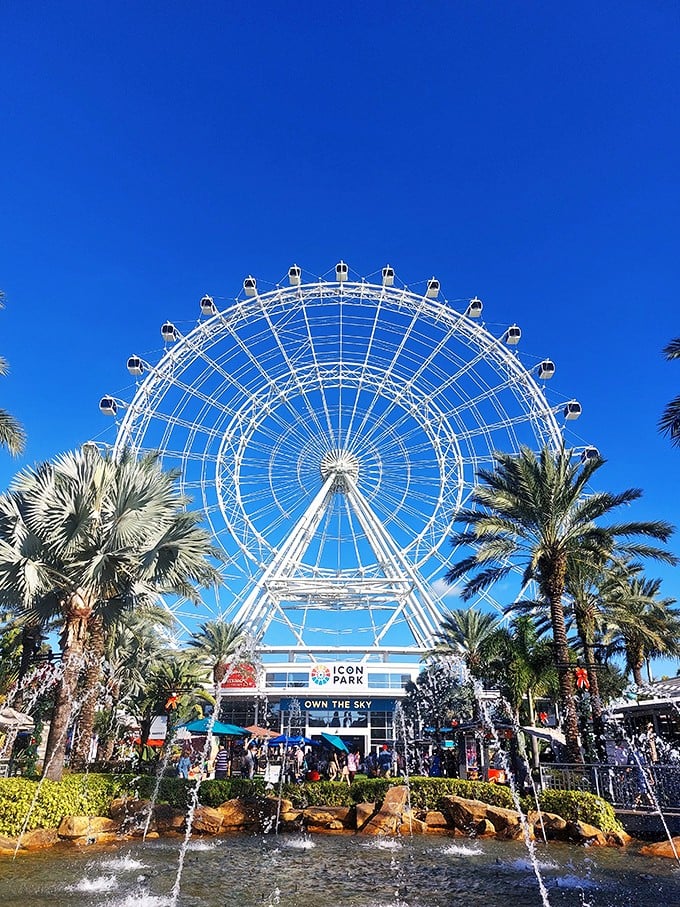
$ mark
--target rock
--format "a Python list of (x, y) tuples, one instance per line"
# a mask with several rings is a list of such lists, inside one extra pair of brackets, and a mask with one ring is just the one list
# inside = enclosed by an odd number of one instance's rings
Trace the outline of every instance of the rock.
[(677, 854), (680, 855), (680, 836), (672, 837), (673, 846), (670, 840), (666, 840), (648, 845), (643, 846), (640, 850), (640, 853), (649, 856), (676, 859), (676, 855), (672, 850), (674, 845)]
[(449, 822), (443, 812), (435, 810), (428, 810), (425, 817), (425, 822), (428, 828), (433, 830), (438, 829), (444, 830), (450, 828)]
[(222, 826), (222, 814), (219, 810), (206, 806), (199, 805), (195, 810), (193, 818), (192, 831), (201, 834), (217, 835), (220, 831)]
[(427, 827), (426, 822), (415, 817), (405, 816), (407, 817), (402, 817), (402, 822), (398, 829), (399, 834), (405, 837), (408, 837), (412, 835), (421, 835), (426, 833)]
[[(494, 825), (498, 832), (504, 832), (508, 830), (513, 830), (512, 836), (514, 836), (514, 830), (521, 827), (521, 820), (519, 814), (513, 810), (494, 806), (488, 805), (486, 811), (486, 818), (490, 820)], [(504, 836), (509, 837), (512, 835), (505, 835)]]
[(101, 817), (75, 816), (66, 816), (61, 822), (58, 829), (58, 837), (62, 839), (96, 838), (99, 833), (111, 833), (116, 834), (119, 830), (119, 823), (113, 819)]
[(374, 803), (361, 803), (356, 806), (355, 812), (356, 816), (356, 830), (361, 831), (375, 812), (376, 807)]
[(37, 850), (51, 847), (59, 841), (59, 836), (56, 829), (52, 828), (30, 830), (22, 836), (21, 843), (22, 848), (28, 850)]
[(487, 816), (488, 804), (475, 800), (470, 800), (456, 796), (447, 796), (442, 799), (442, 810), (450, 825), (468, 833), (472, 832)]
[(530, 811), (527, 815), (527, 819), (535, 828), (538, 834), (541, 834), (541, 818), (546, 836), (549, 840), (568, 840), (567, 822), (560, 816), (556, 814), (547, 812), (541, 812), (539, 817), (538, 811)]
[(362, 829), (363, 834), (375, 836), (376, 835), (394, 834), (401, 823), (401, 819), (408, 796), (408, 789), (404, 784), (388, 788), (382, 805), (379, 811), (372, 816)]
[[(524, 830), (520, 822), (516, 825), (509, 825), (499, 833), (499, 837), (510, 840), (524, 840)], [(529, 840), (534, 841), (535, 837), (534, 826), (527, 822), (527, 828)]]
[(496, 829), (493, 823), (489, 819), (485, 818), (478, 824), (475, 830), (478, 836), (496, 836)]
[(607, 846), (607, 841), (601, 830), (596, 827), (583, 822), (568, 822), (567, 831), (570, 839), (582, 844), (601, 846)]
[[(626, 846), (631, 843), (632, 837), (624, 831), (615, 831), (609, 832), (605, 835), (607, 842), (610, 846)], [(677, 851), (680, 855), (680, 846)]]
[[(220, 804), (217, 808), (222, 817), (222, 829), (237, 829), (256, 826), (258, 823), (258, 814), (255, 804), (237, 799), (231, 799)], [(268, 806), (266, 811), (269, 812)]]
[(323, 827), (330, 828), (334, 822), (339, 822), (343, 828), (351, 825), (349, 820), (352, 810), (348, 807), (308, 807), (303, 812), (303, 821), (309, 827)]
[(184, 811), (166, 804), (156, 804), (153, 813), (153, 823), (157, 831), (161, 834), (165, 834), (182, 831), (185, 827), (186, 819), (186, 815)]
[(0, 854), (13, 854), (15, 851), (17, 843), (17, 840), (8, 837), (0, 834)]

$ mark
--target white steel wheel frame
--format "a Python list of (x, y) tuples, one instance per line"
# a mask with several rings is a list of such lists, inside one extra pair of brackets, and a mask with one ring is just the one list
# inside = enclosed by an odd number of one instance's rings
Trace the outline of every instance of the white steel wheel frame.
[(447, 302), (398, 287), (361, 282), (321, 280), (241, 298), (177, 336), (155, 364), (139, 356), (144, 371), (119, 427), (114, 450), (159, 451), (164, 467), (178, 469), (181, 488), (201, 509), (218, 545), (224, 550), (224, 585), (198, 611), (184, 600), (169, 604), (185, 632), (216, 616), (244, 622), (264, 650), (302, 653), (313, 660), (317, 654), (359, 652), (366, 656), (426, 651), (433, 643), (447, 590), (442, 576), (458, 555), (449, 543), (457, 510), (469, 503), (478, 468), (492, 466), (494, 451), (516, 452), (521, 445), (558, 447), (562, 439), (556, 416), (562, 405), (550, 406), (536, 378), (538, 366), (528, 368), (504, 342)]

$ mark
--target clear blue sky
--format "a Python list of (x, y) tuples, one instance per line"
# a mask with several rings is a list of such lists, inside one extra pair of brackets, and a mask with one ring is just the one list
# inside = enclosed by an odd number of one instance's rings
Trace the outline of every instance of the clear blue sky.
[[(201, 294), (235, 295), (246, 273), (276, 282), (294, 261), (321, 275), (342, 257), (361, 275), (390, 262), (408, 284), (437, 274), (448, 297), (482, 296), (487, 322), (521, 324), (523, 349), (556, 361), (555, 392), (581, 400), (584, 412), (570, 440), (595, 444), (609, 461), (599, 474), (609, 490), (639, 485), (646, 493), (635, 515), (680, 522), (680, 455), (654, 429), (664, 403), (679, 391), (680, 365), (663, 361), (662, 346), (679, 333), (680, 7), (670, 0), (557, 4), (484, 2), (260, 3), (255, 4), (5, 0), (2, 13), (3, 49), (0, 58), (0, 285), (7, 293), (7, 308), (0, 316), (0, 351), (11, 361), (11, 375), (0, 382), (0, 403), (23, 420), (30, 439), (24, 460), (0, 457), (0, 485), (4, 487), (20, 463), (35, 462), (96, 436), (113, 439), (112, 427), (97, 410), (99, 397), (127, 385), (126, 356), (160, 347), (159, 326), (165, 318), (194, 320)], [(680, 582), (667, 570), (666, 592), (680, 597)]]

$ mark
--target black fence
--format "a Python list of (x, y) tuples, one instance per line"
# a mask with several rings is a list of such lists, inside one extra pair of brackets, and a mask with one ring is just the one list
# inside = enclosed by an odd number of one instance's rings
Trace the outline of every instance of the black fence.
[(540, 765), (540, 783), (542, 788), (547, 789), (586, 791), (602, 797), (618, 808), (650, 810), (660, 809), (680, 810), (680, 764), (628, 765), (624, 766), (593, 764), (565, 764)]

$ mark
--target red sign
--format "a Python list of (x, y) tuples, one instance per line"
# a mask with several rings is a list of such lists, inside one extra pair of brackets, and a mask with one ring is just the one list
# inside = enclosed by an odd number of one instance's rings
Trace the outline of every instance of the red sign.
[(221, 688), (233, 689), (256, 688), (256, 669), (254, 665), (245, 662), (231, 666), (221, 684)]

